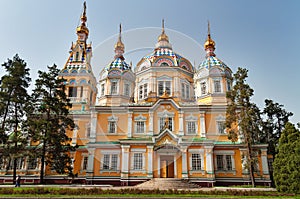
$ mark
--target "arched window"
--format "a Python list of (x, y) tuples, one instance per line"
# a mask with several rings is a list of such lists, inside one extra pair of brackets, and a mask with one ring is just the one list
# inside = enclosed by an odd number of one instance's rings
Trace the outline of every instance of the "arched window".
[(162, 66), (169, 66), (169, 64), (165, 62), (163, 62), (159, 65)]

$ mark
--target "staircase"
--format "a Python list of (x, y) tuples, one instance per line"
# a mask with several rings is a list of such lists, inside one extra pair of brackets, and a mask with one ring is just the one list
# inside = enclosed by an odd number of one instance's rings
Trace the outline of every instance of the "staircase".
[(145, 182), (135, 186), (136, 188), (143, 189), (158, 189), (162, 190), (175, 189), (194, 189), (199, 188), (201, 187), (195, 184), (191, 183), (190, 183), (186, 180), (179, 179), (173, 178), (153, 178), (152, 180)]

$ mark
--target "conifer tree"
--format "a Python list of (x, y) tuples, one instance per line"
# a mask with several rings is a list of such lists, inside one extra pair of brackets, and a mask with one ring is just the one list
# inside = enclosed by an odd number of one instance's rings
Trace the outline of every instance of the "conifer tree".
[(3, 154), (1, 155), (8, 157), (8, 163), (7, 167), (13, 167), (13, 183), (16, 178), (17, 158), (23, 158), (27, 141), (24, 133), (23, 125), (26, 119), (26, 107), (30, 101), (30, 97), (27, 90), (30, 85), (31, 80), (29, 71), (30, 71), (25, 62), (17, 55), (15, 55), (12, 60), (10, 59), (2, 65), (7, 73), (1, 78), (0, 97), (0, 112), (1, 118), (0, 120), (1, 124), (0, 129), (1, 141), (3, 148)]
[(299, 168), (300, 162), (300, 130), (296, 129), (294, 125), (288, 122), (285, 127), (280, 136), (278, 148), (277, 147), (278, 152), (275, 159), (273, 164), (274, 172), (274, 178), (276, 187), (278, 191), (283, 192), (296, 193), (300, 194), (300, 182), (299, 184), (300, 176), (300, 172)]
[[(261, 136), (260, 137), (260, 142), (264, 143), (268, 143), (268, 154), (269, 154), (273, 155), (272, 156), (274, 160), (276, 156), (276, 148), (278, 145), (279, 140), (281, 133), (282, 132), (284, 128), (286, 123), (289, 121), (289, 117), (290, 117), (294, 114), (292, 113), (287, 111), (283, 108), (284, 106), (269, 99), (265, 99), (265, 107), (263, 111), (264, 118), (265, 118), (263, 122), (263, 131)], [(273, 184), (273, 172), (271, 168), (270, 169), (270, 176)]]
[(226, 117), (226, 127), (228, 131), (228, 137), (231, 141), (236, 142), (240, 139), (241, 142), (244, 143), (246, 150), (244, 166), (249, 173), (252, 186), (254, 187), (255, 185), (254, 171), (255, 171), (257, 160), (257, 154), (255, 150), (254, 152), (253, 146), (258, 140), (259, 136), (261, 132), (261, 123), (260, 110), (255, 104), (251, 102), (251, 98), (253, 95), (253, 90), (246, 82), (248, 70), (239, 67), (237, 71), (234, 75), (234, 81), (235, 83), (232, 90), (228, 91), (226, 95), (229, 100), (229, 104), (227, 108)]
[(39, 143), (36, 149), (39, 154), (41, 160), (40, 183), (44, 183), (44, 170), (46, 165), (53, 170), (60, 174), (72, 173), (72, 161), (70, 157), (69, 152), (75, 149), (75, 147), (70, 145), (71, 140), (67, 135), (67, 130), (72, 130), (75, 126), (74, 122), (69, 113), (71, 105), (65, 93), (64, 79), (58, 77), (59, 70), (56, 65), (49, 67), (48, 65), (48, 72), (38, 71), (39, 76), (36, 81), (35, 88), (33, 91), (33, 98), (34, 104), (31, 115), (30, 122), (30, 132), (33, 140)]

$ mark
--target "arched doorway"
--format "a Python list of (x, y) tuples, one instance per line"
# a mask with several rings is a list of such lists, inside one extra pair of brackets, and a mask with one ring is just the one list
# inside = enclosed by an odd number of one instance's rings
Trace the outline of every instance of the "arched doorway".
[(156, 177), (163, 178), (177, 178), (178, 174), (177, 173), (177, 160), (180, 155), (180, 151), (176, 146), (172, 145), (163, 145), (155, 148), (155, 152), (157, 157), (157, 162), (158, 176)]

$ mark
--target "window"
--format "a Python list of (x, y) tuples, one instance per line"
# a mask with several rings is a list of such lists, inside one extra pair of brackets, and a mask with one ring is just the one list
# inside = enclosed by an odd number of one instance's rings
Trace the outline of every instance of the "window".
[(193, 171), (197, 170), (201, 170), (201, 158), (200, 154), (192, 154), (192, 169)]
[(125, 85), (124, 83), (124, 95), (126, 96), (130, 96), (130, 86), (127, 82)]
[(196, 122), (192, 121), (188, 121), (187, 124), (187, 134), (196, 134)]
[(227, 170), (232, 170), (232, 164), (231, 155), (226, 155), (226, 162)]
[(144, 84), (139, 86), (139, 99), (143, 99), (147, 98), (148, 88), (147, 89), (148, 85), (147, 83)]
[(111, 93), (109, 94), (113, 95), (118, 94), (118, 82), (116, 81), (111, 81)]
[(181, 86), (182, 97), (183, 99), (187, 99), (190, 98), (190, 89), (188, 84), (182, 83)]
[(162, 66), (169, 66), (168, 63), (164, 62), (163, 62), (159, 65)]
[(79, 59), (79, 52), (76, 52), (75, 61), (78, 61)]
[(214, 80), (214, 92), (216, 93), (220, 93), (221, 91), (221, 84), (220, 80)]
[(30, 158), (28, 161), (28, 169), (30, 170), (37, 169), (37, 159), (35, 158)]
[(162, 117), (161, 119), (160, 117), (160, 130), (162, 130), (166, 128), (168, 128), (171, 132), (173, 128), (172, 129), (173, 125), (173, 120), (172, 122), (173, 118), (172, 117), (168, 117), (166, 118)]
[(114, 121), (110, 121), (109, 124), (109, 133), (116, 133), (116, 122)]
[(225, 122), (223, 121), (217, 121), (217, 130), (218, 134), (226, 134), (225, 127)]
[(104, 96), (105, 86), (104, 84), (101, 84), (101, 96)]
[(216, 156), (217, 160), (217, 170), (224, 170), (223, 159), (223, 155), (218, 155)]
[(134, 153), (133, 158), (133, 169), (136, 170), (142, 170), (143, 168), (143, 154), (141, 153)]
[(227, 80), (227, 90), (230, 91), (231, 89), (231, 81), (229, 80)]
[(77, 87), (69, 87), (69, 91), (68, 96), (71, 97), (77, 97)]
[(169, 96), (171, 93), (171, 81), (159, 81), (158, 84), (158, 90), (159, 96), (163, 95), (165, 91)]
[(201, 91), (201, 95), (205, 95), (206, 93), (206, 82), (202, 82), (200, 83)]
[(88, 157), (87, 156), (83, 157), (82, 171), (83, 170), (87, 170), (88, 164)]
[(115, 171), (118, 170), (118, 154), (104, 154), (103, 156), (103, 160), (102, 169), (105, 170), (111, 170)]
[(217, 165), (217, 170), (218, 170), (225, 171), (223, 170), (232, 171), (233, 169), (232, 155), (216, 155)]
[(141, 134), (145, 132), (145, 122), (143, 121), (137, 121), (136, 124), (136, 133)]

